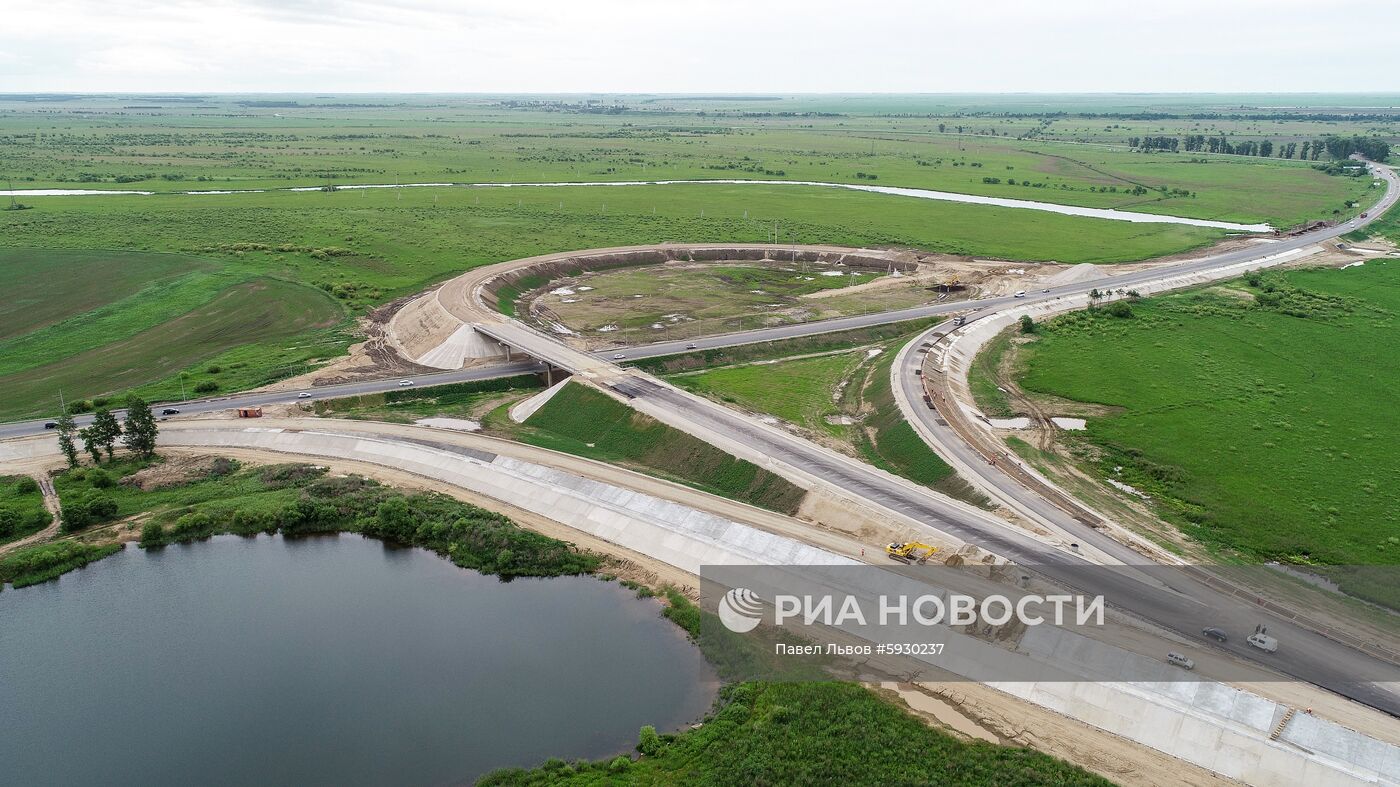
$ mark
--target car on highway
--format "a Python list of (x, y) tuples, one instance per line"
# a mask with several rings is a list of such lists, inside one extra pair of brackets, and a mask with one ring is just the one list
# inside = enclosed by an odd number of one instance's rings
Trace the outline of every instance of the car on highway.
[(298, 393), (298, 398), (311, 398), (311, 393), (304, 391)]
[(1050, 289), (1049, 288), (1045, 288), (1040, 291), (1043, 293), (1049, 293), (1050, 291)]
[(612, 356), (613, 360), (622, 360), (626, 358), (626, 355), (623, 353), (617, 353)]
[(1206, 637), (1218, 641), (1216, 642), (1224, 643), (1228, 641), (1228, 635), (1221, 629), (1214, 627), (1207, 627), (1202, 629), (1202, 635)]
[(1193, 660), (1181, 654), (1174, 652), (1167, 652), (1165, 659), (1167, 663), (1188, 670), (1193, 670), (1195, 665)]
[(693, 343), (690, 343), (685, 346), (685, 349), (692, 350), (697, 349), (697, 344)]
[(1014, 295), (1015, 298), (1023, 298), (1027, 295), (1026, 291), (1022, 290), (1023, 291), (1017, 291)]
[(398, 385), (402, 387), (405, 386), (410, 386), (414, 384), (413, 380), (404, 379), (399, 381)]
[(164, 408), (161, 414), (166, 416), (179, 414), (181, 412), (175, 408)]
[(49, 421), (44, 424), (44, 429), (56, 429), (58, 425), (56, 422)]

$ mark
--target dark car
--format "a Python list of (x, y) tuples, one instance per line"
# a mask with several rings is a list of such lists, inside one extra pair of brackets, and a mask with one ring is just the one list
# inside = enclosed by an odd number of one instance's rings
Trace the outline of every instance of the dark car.
[(173, 408), (166, 408), (162, 410), (162, 415), (174, 415), (179, 414), (180, 410)]
[(51, 422), (45, 422), (44, 427), (46, 429), (56, 429), (58, 425), (56, 422), (49, 421)]
[(1224, 643), (1228, 641), (1228, 636), (1223, 630), (1213, 627), (1202, 628), (1202, 635), (1208, 638), (1213, 639), (1219, 642)]

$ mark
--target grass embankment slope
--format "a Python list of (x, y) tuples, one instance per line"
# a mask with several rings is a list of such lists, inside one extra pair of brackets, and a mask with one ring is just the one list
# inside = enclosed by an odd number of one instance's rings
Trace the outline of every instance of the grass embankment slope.
[(1114, 318), (1102, 310), (1065, 315), (1041, 327), (1039, 340), (1028, 346), (1022, 385), (1030, 391), (1121, 408), (1117, 415), (1091, 419), (1085, 437), (1101, 473), (1150, 493), (1158, 509), (1210, 547), (1250, 558), (1321, 564), (1394, 564), (1400, 561), (1400, 423), (1394, 416), (1394, 395), (1400, 383), (1396, 338), (1400, 317), (1400, 264), (1375, 259), (1356, 269), (1275, 272), (1220, 287), (1134, 303), (1132, 318)]
[(635, 411), (600, 392), (576, 382), (570, 382), (512, 433), (514, 438), (537, 446), (622, 465), (731, 499), (791, 515), (796, 512), (806, 491), (785, 479), (700, 440)]

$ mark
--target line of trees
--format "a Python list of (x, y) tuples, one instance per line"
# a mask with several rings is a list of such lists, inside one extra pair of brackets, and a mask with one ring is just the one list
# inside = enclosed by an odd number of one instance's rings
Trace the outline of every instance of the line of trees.
[(1245, 140), (1233, 142), (1223, 135), (1208, 137), (1202, 134), (1194, 134), (1180, 138), (1173, 136), (1129, 137), (1130, 147), (1142, 150), (1157, 150), (1171, 152), (1202, 152), (1252, 156), (1316, 161), (1325, 153), (1333, 159), (1343, 159), (1354, 153), (1358, 153), (1374, 161), (1385, 161), (1390, 155), (1390, 145), (1380, 138), (1355, 135), (1349, 137), (1329, 136), (1319, 140), (1303, 141), (1300, 146), (1297, 142), (1275, 143), (1270, 140)]
[(102, 407), (95, 412), (92, 424), (79, 430), (71, 413), (66, 408), (56, 423), (56, 428), (59, 446), (70, 468), (77, 468), (80, 463), (77, 440), (81, 440), (84, 451), (92, 456), (94, 464), (101, 464), (103, 452), (109, 461), (113, 460), (116, 442), (120, 438), (126, 448), (138, 457), (147, 458), (154, 456), (158, 434), (158, 424), (148, 403), (139, 397), (131, 394), (126, 401), (126, 416), (123, 424), (119, 424), (114, 414)]

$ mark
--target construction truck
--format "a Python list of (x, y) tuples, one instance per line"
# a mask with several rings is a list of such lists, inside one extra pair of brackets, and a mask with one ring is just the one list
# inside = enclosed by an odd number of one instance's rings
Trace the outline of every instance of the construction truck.
[(917, 542), (896, 542), (886, 546), (887, 556), (894, 560), (908, 564), (916, 563), (921, 564), (927, 563), (938, 550), (935, 546)]

